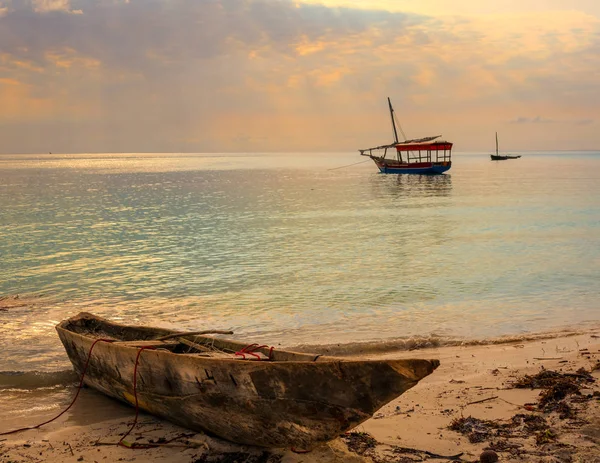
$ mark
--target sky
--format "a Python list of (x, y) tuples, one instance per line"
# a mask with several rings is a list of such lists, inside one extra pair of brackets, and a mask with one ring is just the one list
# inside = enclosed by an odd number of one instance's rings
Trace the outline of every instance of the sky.
[(0, 0), (0, 153), (179, 152), (331, 152), (352, 151), (394, 141), (386, 99), (390, 96), (401, 126), (408, 139), (439, 134), (453, 143), (455, 151), (493, 151), (495, 131), (499, 133), (501, 150), (600, 150), (600, 0), (59, 0)]

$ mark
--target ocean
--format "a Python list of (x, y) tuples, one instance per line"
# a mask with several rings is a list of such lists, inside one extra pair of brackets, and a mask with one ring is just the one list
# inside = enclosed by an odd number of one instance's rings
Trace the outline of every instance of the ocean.
[(349, 153), (0, 155), (0, 296), (19, 296), (20, 305), (0, 311), (0, 389), (64, 381), (71, 366), (53, 328), (60, 320), (84, 311), (129, 323), (184, 329), (232, 329), (236, 338), (277, 346), (319, 345), (388, 344), (401, 348), (461, 342), (490, 342), (506, 336), (518, 337), (563, 330), (583, 330), (600, 325), (600, 152), (524, 152), (521, 159), (492, 163), (487, 153), (455, 153), (451, 170), (444, 176), (381, 175), (371, 160)]

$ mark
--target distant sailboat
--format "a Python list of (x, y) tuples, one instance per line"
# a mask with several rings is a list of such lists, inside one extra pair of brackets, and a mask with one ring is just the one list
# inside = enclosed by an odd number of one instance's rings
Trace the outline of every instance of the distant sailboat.
[(491, 155), (491, 160), (496, 160), (496, 161), (500, 160), (517, 159), (521, 157), (520, 155), (499, 155), (498, 148), (498, 136), (496, 131), (496, 153)]

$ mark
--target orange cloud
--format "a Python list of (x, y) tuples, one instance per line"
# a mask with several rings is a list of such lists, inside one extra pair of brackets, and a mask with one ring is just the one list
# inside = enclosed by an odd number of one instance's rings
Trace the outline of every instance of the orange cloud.
[(78, 67), (90, 70), (99, 68), (101, 64), (99, 60), (93, 58), (82, 56), (75, 50), (71, 48), (66, 48), (58, 52), (57, 50), (45, 52), (45, 59), (52, 65), (58, 68), (67, 69)]
[(41, 66), (35, 64), (33, 61), (15, 57), (7, 53), (0, 53), (0, 65), (9, 69), (16, 70), (21, 70), (30, 71), (38, 73), (44, 72)]
[(33, 6), (34, 11), (40, 13), (45, 13), (59, 11), (72, 14), (83, 14), (82, 10), (72, 10), (70, 4), (70, 0), (32, 0)]
[(0, 78), (0, 105), (3, 109), (0, 115), (0, 120), (8, 121), (19, 120), (27, 120), (31, 118), (35, 118), (41, 115), (47, 115), (52, 114), (54, 107), (50, 98), (32, 96), (32, 86), (12, 78)]
[(298, 55), (303, 56), (307, 55), (321, 51), (325, 49), (325, 43), (322, 41), (310, 41), (307, 36), (303, 36), (301, 42), (297, 44), (295, 48)]

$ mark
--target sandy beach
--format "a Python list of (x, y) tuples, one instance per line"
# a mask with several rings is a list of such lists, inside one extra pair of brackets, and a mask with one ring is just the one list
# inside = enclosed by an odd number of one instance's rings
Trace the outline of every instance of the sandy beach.
[[(287, 463), (342, 462), (478, 461), (483, 449), (494, 449), (502, 462), (600, 462), (600, 333), (591, 332), (520, 342), (474, 346), (457, 346), (382, 354), (386, 357), (438, 358), (442, 366), (416, 386), (378, 411), (374, 416), (345, 436), (302, 454), (284, 449), (266, 449), (240, 446), (182, 428), (143, 413), (130, 436), (133, 442), (163, 444), (151, 449), (129, 449), (114, 445), (133, 423), (134, 410), (87, 388), (83, 390), (74, 406), (57, 420), (41, 428), (0, 437), (0, 462), (91, 462), (118, 461), (185, 462), (283, 462)], [(528, 375), (532, 377), (545, 370), (563, 374), (578, 387), (554, 398), (543, 408), (540, 399), (541, 388), (514, 388), (515, 383)], [(42, 412), (34, 416), (23, 416), (2, 421), (0, 432), (36, 424), (52, 417)], [(31, 400), (44, 400), (32, 393)]]

